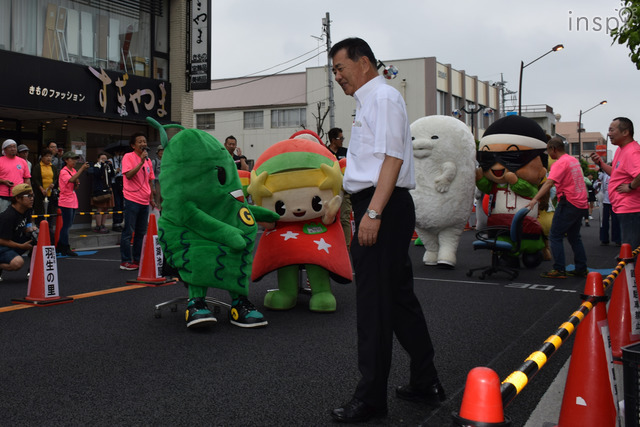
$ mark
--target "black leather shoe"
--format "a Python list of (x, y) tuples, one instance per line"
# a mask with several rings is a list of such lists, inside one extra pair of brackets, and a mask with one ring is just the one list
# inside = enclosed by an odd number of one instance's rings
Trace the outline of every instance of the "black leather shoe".
[(349, 423), (354, 423), (367, 421), (372, 418), (386, 416), (387, 412), (387, 407), (375, 407), (367, 404), (354, 397), (351, 401), (342, 407), (333, 410), (331, 414), (334, 419), (340, 422)]
[(446, 397), (444, 389), (439, 381), (436, 381), (432, 386), (426, 389), (419, 389), (415, 388), (410, 384), (403, 386), (396, 387), (396, 396), (407, 401), (420, 402), (424, 402), (431, 405), (438, 406), (447, 399)]

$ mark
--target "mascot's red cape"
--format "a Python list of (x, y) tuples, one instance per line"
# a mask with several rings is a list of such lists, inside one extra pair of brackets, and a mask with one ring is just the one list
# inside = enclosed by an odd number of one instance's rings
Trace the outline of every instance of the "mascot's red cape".
[[(316, 218), (293, 222), (278, 221), (274, 229), (265, 231), (259, 241), (252, 268), (252, 281), (258, 281), (268, 273), (285, 266), (305, 264), (317, 265), (348, 281), (352, 280), (352, 270), (340, 221), (335, 221), (329, 225), (323, 223), (321, 215)], [(256, 162), (252, 176), (252, 186), (255, 178), (268, 176), (263, 185), (271, 192), (300, 188), (309, 188), (310, 192), (324, 180), (323, 175), (326, 171), (334, 174), (336, 170), (340, 174), (340, 165), (333, 155), (323, 145), (302, 139), (295, 139), (282, 141), (272, 146), (263, 153)], [(341, 176), (339, 182), (332, 185), (335, 194), (339, 194), (341, 183)], [(261, 202), (254, 198), (255, 203), (261, 206)]]

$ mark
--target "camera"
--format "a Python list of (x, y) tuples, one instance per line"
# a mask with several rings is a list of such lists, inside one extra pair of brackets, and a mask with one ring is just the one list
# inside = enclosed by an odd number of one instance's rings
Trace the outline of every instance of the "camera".
[(34, 246), (36, 246), (38, 242), (39, 230), (33, 230), (30, 232), (28, 232), (28, 236), (30, 237), (30, 243)]

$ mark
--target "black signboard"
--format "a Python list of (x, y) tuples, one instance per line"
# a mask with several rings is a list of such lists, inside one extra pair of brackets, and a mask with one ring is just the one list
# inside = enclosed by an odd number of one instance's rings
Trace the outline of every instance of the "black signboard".
[(170, 82), (152, 79), (115, 71), (108, 71), (101, 68), (69, 63), (6, 51), (0, 51), (0, 84), (3, 92), (0, 98), (0, 105), (4, 107), (45, 111), (78, 116), (84, 116), (142, 122), (149, 116), (164, 124), (170, 122)]

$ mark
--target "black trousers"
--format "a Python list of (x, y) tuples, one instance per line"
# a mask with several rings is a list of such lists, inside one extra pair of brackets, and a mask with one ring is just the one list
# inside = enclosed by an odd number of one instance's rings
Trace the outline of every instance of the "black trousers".
[(354, 396), (367, 404), (375, 406), (386, 405), (387, 397), (388, 377), (391, 365), (393, 338), (394, 334), (410, 357), (410, 384), (419, 388), (427, 388), (438, 378), (434, 363), (434, 351), (422, 308), (414, 292), (412, 265), (408, 252), (415, 225), (415, 209), (412, 197), (407, 189), (396, 188), (384, 210), (376, 244), (370, 247), (363, 247), (358, 242), (357, 233), (361, 219), (369, 205), (374, 189), (372, 188), (352, 195), (352, 203), (357, 232), (351, 246), (351, 250), (356, 278), (358, 350), (358, 361), (361, 377)]

